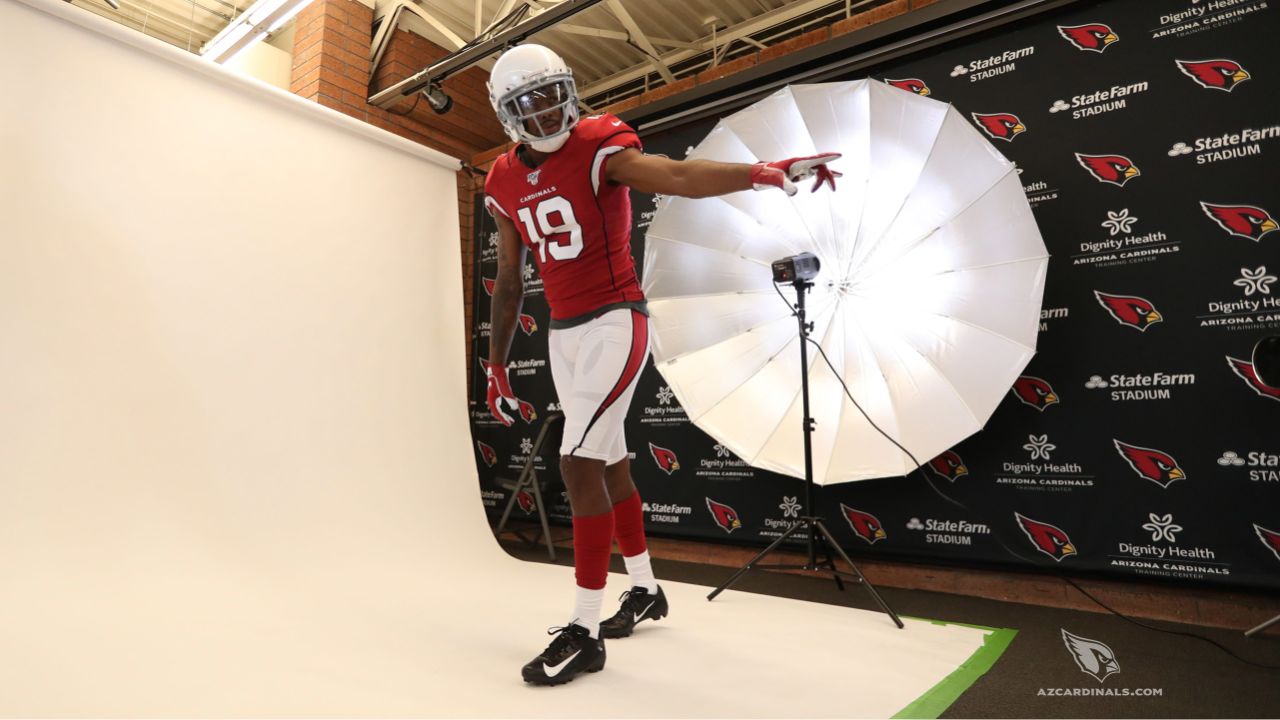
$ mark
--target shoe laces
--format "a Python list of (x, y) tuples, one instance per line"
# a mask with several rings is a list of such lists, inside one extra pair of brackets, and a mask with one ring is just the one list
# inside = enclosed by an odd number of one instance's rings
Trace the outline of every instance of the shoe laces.
[(548, 628), (547, 635), (557, 635), (544, 653), (549, 658), (554, 658), (565, 653), (580, 636), (585, 637), (588, 633), (580, 633), (577, 629), (586, 630), (572, 621), (569, 625)]
[(632, 590), (627, 590), (618, 598), (624, 608), (629, 612), (634, 612), (635, 609), (638, 608), (645, 598), (652, 597), (647, 592), (641, 593), (637, 593)]

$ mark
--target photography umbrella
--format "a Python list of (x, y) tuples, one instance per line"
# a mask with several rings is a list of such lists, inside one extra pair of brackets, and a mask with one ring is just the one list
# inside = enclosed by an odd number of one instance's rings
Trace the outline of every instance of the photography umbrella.
[[(643, 284), (650, 306), (654, 362), (694, 424), (754, 467), (805, 478), (799, 338), (792, 313), (797, 288), (772, 284), (771, 261), (808, 251), (818, 256), (822, 267), (809, 296), (808, 317), (815, 324), (812, 334), (869, 417), (923, 463), (981, 428), (1034, 354), (1048, 256), (1014, 167), (953, 107), (877, 81), (792, 85), (723, 120), (688, 156), (736, 163), (837, 151), (844, 156), (832, 166), (844, 173), (835, 192), (744, 192), (701, 200), (663, 198), (646, 236)], [(808, 356), (813, 418), (813, 482), (825, 484), (907, 474), (917, 465), (873, 428), (846, 396), (837, 377), (814, 351)]]

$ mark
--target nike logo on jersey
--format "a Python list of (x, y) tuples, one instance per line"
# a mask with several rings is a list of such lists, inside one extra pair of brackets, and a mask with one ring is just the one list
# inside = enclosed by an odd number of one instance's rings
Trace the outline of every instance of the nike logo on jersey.
[(652, 601), (644, 610), (634, 615), (634, 622), (638, 623), (648, 611), (657, 601)]
[(554, 666), (549, 666), (544, 661), (544, 672), (549, 677), (556, 677), (567, 665), (570, 662), (580, 654), (582, 650), (579, 650), (565, 660)]
[(611, 121), (611, 125), (615, 126), (619, 126), (623, 123), (619, 120)]

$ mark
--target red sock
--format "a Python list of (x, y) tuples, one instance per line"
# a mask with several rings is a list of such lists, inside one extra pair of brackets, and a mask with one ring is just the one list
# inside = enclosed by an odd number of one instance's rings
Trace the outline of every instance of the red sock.
[(614, 527), (614, 512), (610, 512), (589, 516), (573, 516), (573, 541), (575, 557), (575, 574), (577, 585), (585, 589), (598, 590), (603, 589), (606, 585)]
[(613, 505), (613, 513), (615, 520), (614, 534), (624, 557), (633, 557), (648, 550), (644, 530), (643, 505), (638, 490), (627, 498)]

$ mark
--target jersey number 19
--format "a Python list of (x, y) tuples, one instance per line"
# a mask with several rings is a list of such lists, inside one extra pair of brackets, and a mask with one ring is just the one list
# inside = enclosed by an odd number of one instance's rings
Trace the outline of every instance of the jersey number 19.
[[(548, 251), (552, 259), (559, 261), (572, 260), (582, 252), (583, 246), (582, 230), (576, 219), (571, 205), (568, 200), (560, 196), (552, 196), (540, 202), (532, 211), (526, 207), (520, 208), (517, 213), (526, 230), (530, 240), (537, 248), (540, 262), (546, 264)], [(550, 217), (554, 213), (560, 213), (561, 222), (558, 226), (551, 223)], [(567, 241), (557, 238), (548, 243), (548, 238), (554, 235), (568, 236)]]

